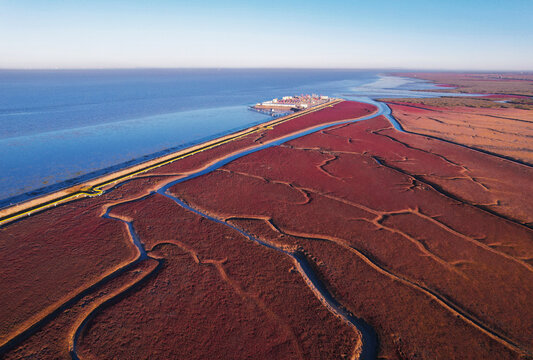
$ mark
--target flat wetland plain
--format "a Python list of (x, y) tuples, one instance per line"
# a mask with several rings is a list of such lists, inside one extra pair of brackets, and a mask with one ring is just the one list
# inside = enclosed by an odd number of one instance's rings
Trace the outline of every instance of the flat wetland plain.
[(3, 225), (0, 229), (0, 257), (3, 270), (0, 285), (0, 357), (7, 359), (169, 359), (173, 358), (290, 359), (526, 359), (533, 355), (533, 195), (533, 118), (533, 77), (524, 75), (402, 73), (454, 86), (444, 91), (486, 94), (480, 97), (417, 99), (384, 99), (404, 131), (396, 130), (374, 105), (347, 100), (277, 123), (106, 186), (99, 196), (76, 199)]

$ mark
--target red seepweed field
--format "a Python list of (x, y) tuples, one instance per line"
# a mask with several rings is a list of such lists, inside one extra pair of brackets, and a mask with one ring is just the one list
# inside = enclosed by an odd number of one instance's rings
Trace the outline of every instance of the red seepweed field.
[[(408, 132), (396, 131), (383, 115), (359, 122), (331, 126), (287, 142), (245, 155), (208, 173), (183, 182), (174, 182), (229, 156), (317, 126), (366, 116), (376, 111), (372, 105), (344, 101), (160, 167), (105, 192), (102, 196), (77, 200), (0, 228), (0, 251), (3, 267), (0, 320), (0, 356), (9, 359), (29, 358), (50, 359), (167, 359), (172, 358), (293, 359), (383, 358), (392, 359), (517, 359), (530, 357), (533, 349), (533, 243), (531, 190), (533, 170), (527, 163), (479, 149), (458, 137), (443, 142), (435, 131), (431, 137), (413, 132), (411, 122), (429, 110), (392, 104), (393, 113)], [(447, 118), (432, 123), (431, 130), (446, 132), (455, 114), (474, 116), (498, 115), (498, 109), (482, 110), (457, 108), (439, 109)], [(167, 192), (157, 191), (168, 184)]]

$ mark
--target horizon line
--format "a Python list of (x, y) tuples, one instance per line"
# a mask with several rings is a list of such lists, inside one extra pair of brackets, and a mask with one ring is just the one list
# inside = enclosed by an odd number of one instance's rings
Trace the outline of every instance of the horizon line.
[(460, 68), (456, 69), (446, 68), (423, 68), (389, 67), (298, 67), (235, 67), (231, 66), (215, 67), (204, 66), (200, 67), (154, 67), (148, 66), (128, 67), (42, 67), (28, 68), (6, 67), (0, 67), (0, 71), (69, 71), (122, 70), (334, 70), (345, 71), (349, 70), (374, 71), (390, 71), (399, 72), (403, 71), (410, 72), (446, 72), (451, 73), (455, 72), (462, 73), (491, 73), (495, 72), (502, 73), (533, 73), (533, 69), (521, 69), (517, 70), (503, 69), (484, 69)]

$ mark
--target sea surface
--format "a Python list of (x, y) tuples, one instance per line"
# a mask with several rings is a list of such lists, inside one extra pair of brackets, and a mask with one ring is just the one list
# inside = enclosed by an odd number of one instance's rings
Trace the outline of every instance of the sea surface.
[(0, 178), (0, 208), (69, 186), (159, 156), (270, 120), (269, 116), (248, 110), (248, 106), (276, 97), (312, 93), (352, 99), (365, 98), (435, 96), (440, 93), (421, 93), (413, 90), (436, 89), (433, 84), (420, 80), (386, 76), (377, 71), (331, 70), (174, 69), (170, 70), (0, 70)]

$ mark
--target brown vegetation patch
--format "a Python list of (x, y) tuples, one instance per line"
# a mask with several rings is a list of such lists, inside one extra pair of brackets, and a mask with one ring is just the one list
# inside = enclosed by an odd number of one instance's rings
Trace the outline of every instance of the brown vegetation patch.
[(451, 92), (463, 92), (476, 94), (485, 94), (489, 93), (522, 95), (533, 96), (533, 74), (529, 73), (483, 73), (479, 74), (471, 73), (453, 73), (449, 72), (443, 73), (421, 73), (396, 73), (394, 75), (418, 78), (452, 86), (458, 88), (447, 90)]
[(404, 98), (382, 99), (383, 102), (392, 103), (411, 104), (415, 106), (447, 108), (445, 109), (453, 111), (453, 107), (460, 107), (481, 109), (485, 108), (502, 109), (512, 108), (526, 110), (533, 110), (533, 98), (520, 96), (504, 95), (488, 95), (490, 96), (476, 97), (468, 97), (464, 96), (458, 97), (443, 97), (421, 98)]
[(403, 103), (396, 101), (389, 103), (394, 116), (406, 131), (432, 136), (467, 146), (528, 163), (533, 165), (533, 115), (531, 111), (510, 108), (490, 109), (459, 107), (436, 107), (417, 103)]

